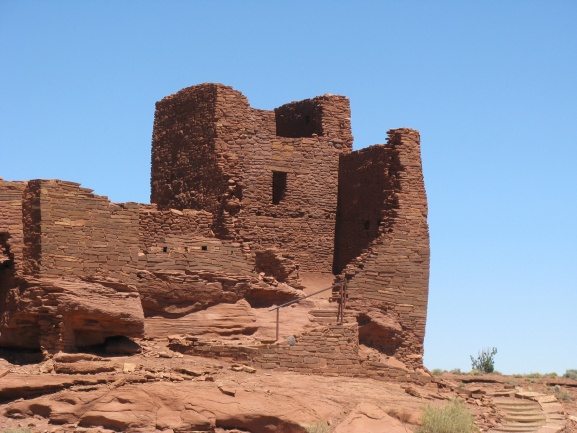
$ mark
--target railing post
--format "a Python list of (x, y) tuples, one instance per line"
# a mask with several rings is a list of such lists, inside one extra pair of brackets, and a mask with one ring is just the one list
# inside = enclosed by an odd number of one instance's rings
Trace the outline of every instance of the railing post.
[(276, 341), (280, 340), (279, 339), (279, 323), (280, 309), (279, 307), (276, 311)]

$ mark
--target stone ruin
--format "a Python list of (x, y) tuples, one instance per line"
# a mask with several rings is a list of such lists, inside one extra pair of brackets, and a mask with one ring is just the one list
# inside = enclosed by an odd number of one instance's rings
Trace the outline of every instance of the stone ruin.
[[(421, 369), (428, 297), (429, 245), (426, 196), (422, 174), (419, 131), (403, 128), (388, 131), (388, 142), (352, 152), (349, 100), (343, 96), (327, 95), (287, 104), (270, 111), (252, 108), (241, 93), (221, 84), (202, 84), (181, 90), (157, 102), (152, 143), (151, 204), (113, 203), (74, 182), (55, 180), (5, 181), (0, 178), (0, 347), (41, 350), (46, 357), (59, 351), (108, 350), (137, 350), (139, 338), (169, 338), (172, 348), (190, 353), (240, 359), (262, 368), (336, 375), (362, 375), (403, 378)], [(344, 323), (336, 324), (336, 305), (310, 311), (310, 324), (288, 338), (243, 340), (259, 331), (253, 312), (302, 297), (306, 278), (323, 276), (326, 281), (347, 281), (348, 291)], [(364, 346), (383, 356), (378, 359), (362, 357), (359, 347)], [(317, 296), (327, 298), (330, 291)]]

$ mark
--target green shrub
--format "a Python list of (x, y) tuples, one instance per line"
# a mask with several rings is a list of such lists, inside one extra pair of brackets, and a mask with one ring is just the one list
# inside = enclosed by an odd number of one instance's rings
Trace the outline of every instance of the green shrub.
[(417, 431), (417, 433), (471, 433), (479, 431), (474, 424), (474, 417), (469, 411), (463, 403), (456, 399), (452, 399), (448, 404), (443, 407), (439, 407), (427, 406), (423, 408), (422, 419), (422, 426)]
[(440, 369), (436, 368), (438, 369), (433, 369), (431, 372), (431, 374), (435, 376), (439, 376), (443, 374), (444, 370)]
[(563, 376), (565, 378), (567, 378), (577, 380), (577, 370), (575, 369), (568, 369)]
[(489, 348), (481, 350), (478, 354), (477, 358), (470, 356), (473, 370), (478, 370), (484, 373), (492, 373), (494, 370), (494, 357), (498, 350), (494, 347), (490, 349)]
[(454, 374), (463, 374), (459, 368), (455, 368), (457, 369), (450, 370), (449, 373)]

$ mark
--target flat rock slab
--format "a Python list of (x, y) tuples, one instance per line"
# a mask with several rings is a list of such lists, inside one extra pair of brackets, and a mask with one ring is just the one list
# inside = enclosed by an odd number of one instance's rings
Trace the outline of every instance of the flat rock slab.
[(39, 375), (35, 376), (27, 375), (8, 374), (0, 379), (0, 401), (14, 400), (18, 398), (28, 398), (44, 394), (54, 393), (74, 385), (94, 385), (111, 382), (116, 379), (111, 375), (86, 376), (50, 375)]

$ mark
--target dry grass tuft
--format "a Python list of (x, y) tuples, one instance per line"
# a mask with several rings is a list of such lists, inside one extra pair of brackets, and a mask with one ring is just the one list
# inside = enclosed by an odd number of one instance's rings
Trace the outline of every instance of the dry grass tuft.
[(479, 431), (474, 424), (474, 417), (469, 411), (463, 403), (456, 399), (452, 399), (445, 407), (437, 407), (427, 406), (423, 408), (422, 419), (422, 426), (417, 431), (417, 433), (471, 433)]
[(409, 423), (412, 417), (412, 413), (406, 409), (402, 408), (391, 408), (386, 411), (387, 414), (392, 417), (397, 419), (402, 422)]

